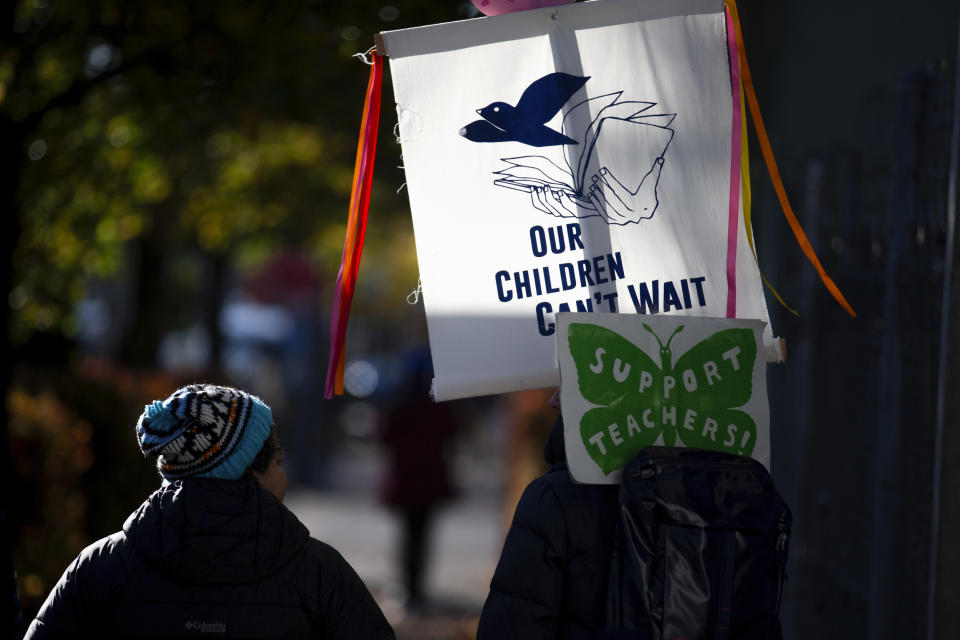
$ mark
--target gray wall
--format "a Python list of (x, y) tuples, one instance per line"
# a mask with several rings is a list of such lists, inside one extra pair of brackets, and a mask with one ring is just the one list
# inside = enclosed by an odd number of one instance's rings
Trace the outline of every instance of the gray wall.
[[(768, 296), (776, 334), (787, 338), (789, 361), (769, 373), (776, 482), (794, 509), (795, 526), (783, 616), (787, 638), (923, 638), (927, 631), (937, 373), (943, 278), (946, 241), (945, 216), (960, 7), (956, 0), (907, 3), (772, 2), (741, 0), (740, 7), (747, 50), (766, 123), (791, 200), (823, 264), (859, 314), (851, 320), (829, 296), (794, 241), (778, 207), (757, 147), (751, 148), (759, 258), (763, 271), (801, 315), (794, 318)], [(958, 591), (956, 474), (945, 464), (935, 637), (960, 638), (956, 595)], [(949, 405), (944, 451), (958, 453), (956, 404)]]

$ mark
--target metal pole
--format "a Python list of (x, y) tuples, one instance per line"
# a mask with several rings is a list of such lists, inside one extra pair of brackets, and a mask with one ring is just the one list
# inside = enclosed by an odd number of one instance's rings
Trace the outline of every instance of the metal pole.
[(927, 618), (927, 640), (934, 640), (935, 610), (940, 518), (942, 457), (946, 396), (946, 378), (948, 351), (950, 307), (953, 268), (958, 171), (960, 167), (960, 29), (958, 29), (958, 51), (956, 65), (956, 82), (948, 184), (946, 249), (942, 303), (937, 399), (932, 487), (931, 524)]

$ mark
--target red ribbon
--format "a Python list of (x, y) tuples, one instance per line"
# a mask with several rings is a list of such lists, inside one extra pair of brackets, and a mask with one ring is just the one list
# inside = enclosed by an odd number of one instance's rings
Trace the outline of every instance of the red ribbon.
[(345, 344), (346, 332), (363, 246), (368, 216), (370, 191), (374, 166), (380, 110), (383, 58), (373, 51), (371, 71), (365, 98), (352, 187), (346, 235), (340, 270), (338, 274), (331, 313), (330, 348), (324, 397), (330, 399), (334, 394), (342, 395), (345, 358)]

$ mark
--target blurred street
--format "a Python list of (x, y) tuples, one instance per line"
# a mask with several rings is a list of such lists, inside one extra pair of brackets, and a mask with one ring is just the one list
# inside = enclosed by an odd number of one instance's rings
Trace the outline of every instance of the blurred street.
[(382, 469), (382, 452), (375, 446), (346, 447), (329, 461), (328, 484), (322, 489), (292, 484), (284, 502), (309, 529), (312, 536), (331, 545), (341, 553), (357, 572), (373, 594), (401, 640), (422, 638), (444, 640), (474, 639), (477, 619), (484, 601), (505, 534), (503, 527), (504, 471), (502, 457), (495, 455), (502, 445), (503, 430), (491, 424), (474, 431), (458, 443), (453, 464), (459, 496), (437, 510), (427, 547), (425, 579), (426, 606), (416, 612), (405, 608), (405, 594), (399, 570), (399, 519), (378, 499), (377, 485)]
[(400, 584), (396, 556), (397, 522), (389, 511), (377, 503), (372, 495), (332, 493), (307, 490), (294, 490), (284, 502), (308, 527), (312, 536), (331, 545), (341, 553), (359, 574), (376, 598), (400, 637), (445, 638), (473, 637), (472, 627), (485, 599), (502, 540), (498, 517), (498, 506), (492, 495), (466, 497), (440, 510), (436, 519), (429, 553), (426, 580), (427, 607), (423, 612), (407, 613), (403, 606), (403, 588)]

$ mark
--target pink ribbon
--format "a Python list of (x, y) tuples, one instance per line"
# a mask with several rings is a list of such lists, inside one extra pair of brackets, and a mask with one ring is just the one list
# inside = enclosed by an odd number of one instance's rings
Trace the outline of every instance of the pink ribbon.
[(725, 9), (732, 95), (731, 159), (726, 269), (727, 287), (726, 317), (731, 318), (736, 317), (736, 266), (741, 174), (741, 132), (742, 120), (740, 96), (740, 68), (735, 29), (729, 9)]

